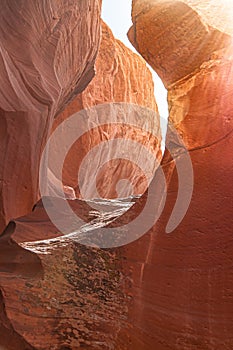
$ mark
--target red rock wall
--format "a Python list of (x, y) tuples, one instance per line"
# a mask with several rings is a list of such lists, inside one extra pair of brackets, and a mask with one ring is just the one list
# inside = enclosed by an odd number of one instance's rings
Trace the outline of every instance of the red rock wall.
[[(125, 323), (123, 320), (127, 314), (126, 297), (123, 293), (125, 280), (121, 271), (121, 262), (117, 251), (105, 251), (88, 248), (69, 241), (63, 242), (58, 239), (55, 244), (43, 243), (35, 244), (34, 248), (30, 247), (32, 251), (24, 249), (25, 245), (21, 246), (22, 242), (39, 240), (58, 237), (62, 234), (54, 227), (40, 201), (33, 212), (10, 223), (0, 238), (0, 285), (1, 289), (0, 312), (0, 345), (10, 350), (43, 349), (107, 349), (117, 347), (118, 337)], [(84, 156), (94, 144), (103, 140), (103, 131), (109, 137), (123, 135), (130, 139), (147, 146), (156, 158), (160, 158), (160, 132), (151, 74), (142, 59), (133, 53), (113, 37), (111, 31), (103, 24), (103, 35), (101, 47), (96, 66), (97, 72), (96, 78), (84, 92), (72, 102), (70, 106), (55, 120), (54, 127), (73, 112), (104, 102), (127, 102), (148, 107), (152, 112), (152, 119), (145, 112), (145, 123), (153, 128), (156, 138), (137, 128), (124, 127), (114, 128), (107, 125), (96, 138), (90, 133), (80, 144), (78, 150)], [(87, 223), (93, 218), (93, 213), (89, 214), (90, 208), (83, 202), (73, 201), (69, 203)], [(130, 168), (128, 163), (121, 163), (117, 175), (130, 177), (135, 169)], [(51, 122), (53, 114), (61, 107), (54, 107), (54, 112), (48, 115), (38, 114), (38, 125), (42, 126), (42, 121)], [(146, 186), (139, 187), (140, 177), (135, 184), (135, 191), (143, 192)], [(26, 117), (35, 135), (37, 129), (25, 111)], [(41, 130), (46, 133), (41, 136), (44, 144), (50, 127)], [(9, 211), (16, 210), (12, 204), (2, 197), (9, 206)], [(105, 179), (105, 184), (110, 174), (111, 168), (107, 168)], [(80, 118), (79, 127), (88, 122)], [(34, 142), (41, 148), (39, 141), (35, 136)], [(97, 39), (91, 43), (94, 51)], [(99, 189), (104, 191), (101, 178)], [(25, 201), (19, 188), (19, 197)], [(25, 129), (28, 138), (33, 136)], [(27, 148), (30, 155), (32, 143)], [(127, 348), (120, 343), (119, 349)], [(18, 137), (13, 141), (19, 145)], [(24, 137), (22, 147), (26, 147)], [(29, 211), (27, 201), (25, 211)], [(19, 157), (19, 164), (24, 164)], [(109, 196), (109, 191), (102, 194)], [(72, 69), (68, 72), (72, 77)], [(87, 8), (81, 3), (83, 7), (83, 11)], [(51, 184), (56, 184), (56, 178)], [(12, 128), (16, 125), (12, 122)], [(14, 159), (18, 159), (17, 153)], [(93, 137), (92, 143), (88, 144)], [(27, 176), (24, 180), (28, 182)], [(141, 113), (140, 118), (144, 117)]]
[[(198, 55), (198, 63), (193, 66), (182, 59), (185, 46), (189, 47), (189, 30), (184, 29), (192, 22), (192, 15), (196, 20), (197, 12), (188, 8), (187, 17), (183, 13), (183, 2), (153, 1), (138, 0), (133, 2), (142, 6), (136, 18), (143, 27), (143, 15), (150, 16), (152, 24), (156, 4), (160, 4), (156, 18), (162, 18), (165, 7), (169, 18), (176, 12), (177, 25), (166, 34), (179, 37), (175, 30), (185, 30), (187, 41), (183, 43), (179, 54), (165, 57), (166, 67), (163, 72), (169, 91), (170, 117), (187, 145), (194, 168), (194, 190), (191, 203), (183, 222), (170, 234), (165, 234), (165, 229), (177, 196), (178, 181), (175, 169), (178, 158), (175, 162), (166, 151), (162, 164), (168, 186), (166, 206), (157, 224), (143, 237), (136, 242), (115, 250), (97, 250), (78, 245), (73, 242), (36, 243), (31, 245), (31, 251), (26, 250), (17, 243), (38, 239), (58, 236), (59, 232), (51, 225), (40, 203), (33, 213), (10, 224), (1, 239), (0, 282), (2, 292), (0, 322), (5, 338), (0, 338), (0, 345), (13, 349), (20, 349), (68, 349), (161, 350), (204, 350), (228, 350), (233, 348), (232, 261), (232, 187), (229, 180), (232, 175), (232, 139), (231, 134), (232, 107), (232, 92), (231, 83), (233, 60), (232, 55), (233, 47), (229, 45), (228, 36), (221, 30), (220, 51), (216, 52), (216, 42), (212, 45), (211, 60), (203, 53)], [(166, 31), (169, 22), (160, 22), (159, 32), (150, 27), (150, 40), (144, 41), (149, 53), (155, 46), (157, 36)], [(91, 218), (83, 202), (73, 201), (73, 205), (88, 222)], [(179, 66), (177, 77), (172, 86), (166, 68), (173, 74), (170, 64), (174, 69)], [(135, 216), (146, 196), (127, 215)], [(199, 31), (205, 22), (198, 12), (199, 21), (194, 26)], [(153, 54), (147, 58), (151, 65), (157, 64)], [(136, 29), (138, 42), (143, 33)], [(184, 62), (184, 74), (179, 63)], [(161, 54), (158, 45), (156, 58)], [(123, 217), (114, 225), (122, 224)], [(156, 176), (153, 182), (158, 185)], [(168, 137), (167, 144), (172, 143)], [(171, 8), (166, 8), (170, 2)]]
[[(201, 1), (146, 1), (134, 0), (133, 5), (133, 19), (134, 25), (128, 35), (137, 49), (160, 75), (168, 88), (169, 97), (170, 119), (185, 142), (192, 161), (194, 173), (194, 190), (190, 206), (181, 224), (170, 235), (164, 232), (175, 202), (179, 185), (175, 169), (177, 161), (173, 162), (167, 150), (162, 163), (168, 186), (167, 201), (162, 216), (150, 233), (127, 249), (127, 260), (133, 276), (132, 296), (133, 300), (130, 313), (131, 336), (132, 342), (128, 349), (144, 350), (217, 349), (231, 349), (233, 345), (233, 311), (232, 297), (233, 291), (232, 258), (233, 254), (232, 235), (232, 202), (233, 188), (230, 180), (232, 176), (232, 99), (233, 95), (232, 84), (233, 50), (231, 32), (231, 22), (227, 23), (228, 13), (222, 2), (212, 2), (207, 9)], [(167, 136), (167, 145), (172, 146), (172, 140)], [(183, 159), (181, 154), (176, 160)], [(188, 176), (184, 170), (183, 177)]]
[[(162, 0), (154, 1), (134, 0), (132, 14), (133, 25), (128, 34), (131, 42), (150, 65), (155, 69), (167, 87), (186, 76), (193, 74), (195, 70), (198, 70), (202, 63), (210, 60), (213, 53), (231, 42), (231, 38), (229, 34), (233, 32), (231, 21), (227, 22), (229, 7), (226, 6), (224, 1), (212, 1), (211, 4), (204, 4), (200, 1), (192, 0), (172, 1)], [(219, 23), (218, 18), (223, 15), (225, 19)], [(214, 26), (212, 22), (215, 22)]]
[[(153, 162), (161, 159), (160, 142), (160, 131), (158, 111), (154, 95), (154, 88), (152, 76), (143, 59), (132, 51), (119, 41), (115, 39), (111, 31), (106, 24), (102, 21), (102, 39), (96, 62), (96, 76), (82, 94), (78, 95), (54, 121), (54, 129), (65, 120), (75, 113), (104, 103), (130, 103), (148, 108), (154, 112), (143, 112), (143, 122), (138, 123), (135, 109), (134, 123), (153, 131), (148, 133), (140, 129), (130, 126), (130, 120), (127, 116), (127, 107), (125, 111), (125, 124), (118, 126), (114, 125), (98, 126), (101, 116), (92, 118), (81, 114), (77, 117), (76, 128), (83, 132), (87, 126), (91, 127), (96, 126), (95, 130), (86, 133), (76, 142), (67, 156), (63, 171), (63, 183), (76, 189), (76, 195), (80, 196), (78, 185), (78, 170), (83, 159), (97, 145), (104, 141), (119, 138), (135, 141), (143, 146), (148, 147), (154, 156)], [(113, 146), (109, 146), (109, 153), (112, 160), (102, 168), (102, 174), (98, 174), (97, 185), (100, 196), (107, 198), (114, 198), (118, 196), (126, 196), (126, 192), (116, 194), (116, 184), (121, 178), (130, 180), (133, 187), (132, 194), (143, 194), (149, 183), (144, 177), (143, 171), (131, 162), (116, 159), (118, 149)], [(84, 180), (83, 187), (88, 189), (84, 198), (91, 198), (95, 196), (90, 176), (104, 159), (105, 155), (93, 158)], [(59, 148), (68, 147), (65, 133), (59, 138), (52, 157), (53, 171), (57, 177), (57, 169), (55, 157), (60, 154)], [(99, 114), (105, 114), (111, 116), (109, 122), (116, 122), (114, 114), (110, 106), (106, 105)], [(155, 163), (151, 165), (148, 160), (147, 169), (153, 168), (151, 179), (157, 166)], [(129, 148), (126, 143), (125, 149)]]
[(42, 1), (8, 1), (2, 0), (0, 7), (0, 40), (1, 44), (0, 67), (1, 84), (0, 89), (0, 187), (0, 232), (9, 220), (31, 211), (33, 206), (38, 199), (38, 170), (41, 151), (49, 133), (54, 115), (60, 112), (71, 97), (82, 91), (94, 76), (94, 65), (99, 43), (100, 0), (85, 0), (77, 1), (50, 0)]
[[(2, 293), (1, 308), (4, 312), (2, 317), (0, 316), (0, 335), (4, 335), (0, 340), (0, 346), (6, 346), (8, 350), (44, 349), (42, 350), (62, 349), (66, 350), (93, 349), (106, 350), (113, 347), (116, 341), (127, 313), (127, 308), (123, 291), (124, 282), (120, 270), (121, 263), (115, 252), (100, 250), (79, 245), (72, 241), (62, 242), (58, 239), (57, 243), (51, 245), (47, 244), (35, 244), (36, 253), (24, 249), (11, 239), (19, 241), (32, 240), (58, 236), (57, 231), (48, 219), (42, 206), (38, 205), (35, 211), (26, 217), (21, 218), (16, 224), (10, 223), (1, 240), (0, 271), (0, 282)], [(83, 212), (88, 212), (82, 204), (77, 201), (72, 203), (79, 215)]]

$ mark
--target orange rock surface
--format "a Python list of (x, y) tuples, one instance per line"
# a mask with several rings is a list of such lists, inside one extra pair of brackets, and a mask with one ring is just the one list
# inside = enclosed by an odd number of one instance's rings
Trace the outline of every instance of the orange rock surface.
[[(80, 137), (67, 155), (63, 170), (63, 183), (76, 189), (77, 197), (81, 196), (78, 184), (78, 171), (83, 158), (95, 147), (104, 141), (119, 138), (126, 140), (133, 140), (143, 147), (148, 147), (154, 156), (153, 164), (144, 157), (141, 162), (147, 162), (146, 166), (150, 174), (146, 180), (141, 169), (127, 160), (117, 159), (119, 148), (109, 144), (108, 155), (112, 160), (105, 164), (97, 178), (97, 188), (100, 195), (105, 198), (113, 198), (122, 196), (142, 194), (146, 189), (152, 177), (157, 166), (156, 161), (161, 159), (160, 142), (160, 127), (158, 111), (154, 95), (154, 88), (152, 76), (143, 59), (128, 48), (118, 40), (116, 40), (108, 26), (102, 21), (102, 39), (96, 62), (96, 76), (82, 94), (78, 95), (55, 120), (54, 128), (82, 109), (87, 109), (105, 103), (106, 107), (96, 114), (105, 114), (110, 116), (108, 125), (99, 126), (100, 121), (103, 116), (91, 117), (79, 114), (74, 127), (84, 132), (87, 126), (95, 129)], [(131, 127), (126, 108), (124, 124), (111, 126), (110, 123), (116, 122), (110, 103), (123, 103), (135, 105), (145, 107), (149, 110), (141, 111), (143, 121), (138, 122), (139, 117), (135, 107), (135, 114), (134, 123), (140, 127)], [(90, 176), (104, 159), (107, 155), (101, 154), (100, 156), (92, 157), (92, 161), (84, 179), (83, 187), (89, 190), (81, 197), (92, 198), (95, 194)], [(52, 158), (53, 166), (53, 172), (57, 177), (56, 154), (60, 153), (59, 148), (67, 147), (69, 140), (63, 133), (57, 140)], [(116, 184), (121, 178), (130, 180), (132, 187), (132, 191), (128, 193), (125, 187), (120, 192), (116, 193)], [(141, 163), (137, 159), (140, 149), (135, 156), (136, 163)], [(122, 148), (129, 148), (126, 141)]]
[[(130, 316), (133, 327), (131, 335), (132, 343), (129, 349), (143, 350), (176, 350), (231, 349), (233, 345), (233, 304), (232, 300), (233, 288), (232, 260), (233, 255), (232, 234), (232, 200), (233, 190), (231, 180), (233, 167), (232, 160), (232, 128), (233, 112), (232, 105), (233, 91), (232, 87), (233, 67), (232, 22), (225, 2), (217, 1), (205, 2), (191, 0), (183, 1), (146, 1), (134, 0), (133, 5), (133, 24), (128, 36), (137, 49), (162, 78), (168, 89), (170, 121), (184, 141), (192, 161), (194, 173), (194, 190), (189, 208), (181, 224), (170, 235), (164, 232), (176, 199), (179, 184), (175, 168), (185, 155), (183, 151), (168, 134), (166, 143), (177, 155), (173, 161), (167, 150), (162, 163), (168, 186), (167, 201), (162, 216), (148, 235), (127, 249), (127, 259), (134, 275), (132, 288), (133, 300)], [(182, 176), (186, 178), (187, 174), (184, 168)], [(147, 253), (138, 258), (142, 251)]]
[(166, 87), (187, 76), (193, 74), (195, 70), (198, 70), (202, 63), (210, 60), (212, 53), (229, 44), (232, 40), (229, 34), (233, 32), (233, 28), (229, 14), (231, 7), (230, 3), (226, 6), (227, 2), (223, 0), (211, 1), (204, 4), (200, 1), (196, 0), (169, 1), (165, 0), (156, 0), (150, 1), (138, 0), (134, 0), (132, 14), (133, 25), (128, 34), (131, 42), (144, 58), (152, 66), (162, 79)]
[[(211, 8), (197, 0), (170, 1), (166, 0), (134, 0), (133, 5), (134, 35), (130, 37), (139, 51), (161, 75), (169, 91), (170, 120), (184, 141), (192, 161), (194, 173), (194, 190), (188, 211), (179, 226), (168, 235), (164, 232), (176, 201), (179, 184), (176, 168), (187, 152), (169, 132), (167, 139), (167, 147), (162, 164), (168, 188), (165, 208), (160, 218), (147, 234), (135, 242), (116, 249), (88, 248), (64, 237), (51, 223), (40, 201), (32, 213), (10, 223), (0, 238), (0, 337), (0, 345), (10, 350), (40, 349), (77, 350), (81, 349), (148, 350), (229, 350), (233, 348), (233, 289), (232, 200), (233, 190), (230, 180), (232, 176), (232, 113), (233, 46), (231, 42), (231, 17), (224, 7), (218, 8), (218, 1), (211, 1)], [(78, 200), (69, 202), (71, 207), (88, 225), (96, 214), (97, 222), (87, 234), (101, 235), (101, 228), (116, 218), (115, 211), (111, 211), (112, 215), (99, 216), (88, 206), (88, 202)], [(146, 193), (125, 215), (112, 223), (120, 236), (126, 232), (120, 226), (139, 214), (147, 198)], [(159, 203), (164, 189), (161, 190), (157, 172), (152, 182), (155, 191), (150, 194), (154, 206)], [(181, 176), (186, 179), (189, 175), (184, 168)], [(111, 206), (110, 201), (104, 201), (100, 206)], [(84, 143), (83, 149), (86, 153), (89, 148)], [(171, 38), (169, 48), (165, 38)], [(155, 40), (166, 33), (163, 40)], [(162, 70), (159, 63), (163, 56)], [(137, 46), (133, 39), (137, 36)], [(145, 222), (151, 218), (142, 218)]]
[(99, 44), (100, 30), (99, 26), (101, 1), (82, 0), (78, 2), (72, 1), (52, 0), (27, 2), (23, 1), (8, 1), (2, 0), (0, 6), (0, 39), (1, 43), (0, 66), (1, 83), (0, 90), (0, 232), (11, 218), (19, 217), (31, 211), (38, 198), (38, 173), (41, 151), (49, 133), (54, 115), (60, 112), (68, 101), (75, 95), (83, 90), (94, 76), (94, 64)]
[[(122, 326), (122, 321), (128, 312), (123, 291), (124, 282), (120, 270), (120, 261), (116, 252), (85, 247), (69, 240), (62, 242), (59, 238), (51, 245), (47, 243), (34, 243), (28, 250), (15, 243), (39, 239), (44, 239), (61, 236), (49, 220), (40, 202), (34, 212), (9, 225), (0, 240), (0, 283), (1, 287), (0, 302), (0, 346), (6, 346), (7, 350), (56, 349), (77, 350), (82, 348), (107, 350), (114, 345)], [(72, 201), (72, 207), (88, 221), (90, 218), (83, 202)]]
[[(121, 321), (127, 316), (126, 296), (124, 292), (124, 284), (128, 282), (121, 272), (121, 258), (117, 251), (105, 251), (84, 247), (72, 241), (62, 240), (60, 231), (51, 223), (41, 201), (31, 213), (34, 202), (33, 197), (30, 206), (20, 191), (20, 180), (18, 197), (24, 202), (24, 207), (17, 208), (17, 200), (13, 196), (15, 207), (8, 197), (2, 197), (9, 208), (8, 216), (5, 215), (5, 220), (28, 211), (27, 215), (10, 222), (0, 238), (0, 346), (9, 350), (44, 349), (109, 349), (118, 343), (118, 338), (125, 323)], [(139, 119), (145, 123), (147, 130), (153, 129), (154, 134), (128, 125), (127, 115), (125, 125), (113, 128), (110, 124), (98, 129), (97, 134), (90, 133), (83, 138), (77, 149), (82, 159), (94, 145), (106, 138), (116, 138), (120, 136), (147, 147), (156, 158), (160, 158), (160, 131), (151, 75), (143, 60), (114, 38), (110, 30), (103, 23), (103, 34), (101, 46), (96, 65), (97, 74), (95, 79), (82, 94), (77, 97), (55, 121), (54, 127), (80, 109), (106, 102), (120, 103), (127, 102), (142, 108), (142, 113), (137, 113), (133, 106), (131, 111), (135, 122)], [(126, 161), (122, 161), (115, 171), (115, 164), (110, 163), (107, 169), (103, 169), (104, 183), (100, 173), (98, 187), (103, 197), (116, 196), (115, 188), (106, 188), (106, 184), (118, 181), (123, 176), (133, 181), (134, 193), (143, 192), (148, 184), (140, 168), (134, 180), (133, 175), (136, 168)], [(33, 130), (34, 135), (25, 130), (28, 139), (22, 138), (22, 148), (27, 148), (29, 153), (33, 151), (33, 144), (28, 141), (38, 132), (37, 125), (43, 129), (43, 145), (50, 131), (52, 118), (64, 105), (66, 98), (60, 102), (54, 101), (52, 91), (50, 96), (54, 112), (38, 113), (38, 124), (32, 123), (30, 114), (26, 113), (27, 120)], [(96, 214), (84, 201), (69, 201), (69, 205), (88, 223)], [(40, 153), (29, 162), (30, 170), (38, 178), (38, 161)], [(56, 176), (52, 173), (49, 177), (51, 181), (49, 190), (53, 196), (58, 189)], [(98, 30), (94, 41), (90, 41), (92, 49), (90, 65), (92, 68), (98, 41)], [(28, 195), (30, 199), (32, 195), (26, 169), (21, 178), (28, 184)], [(24, 153), (23, 160), (12, 152), (21, 166), (27, 165), (28, 159)], [(61, 67), (74, 79), (72, 67), (67, 67), (62, 60)], [(80, 27), (82, 34), (86, 26), (91, 30), (88, 16)], [(93, 16), (94, 7), (90, 7), (93, 23), (98, 24), (98, 12)], [(77, 125), (80, 129), (87, 124), (87, 120), (80, 118)], [(75, 161), (71, 154), (71, 161), (67, 160), (69, 166), (76, 168)], [(44, 56), (39, 55), (35, 60), (43, 65)], [(40, 15), (31, 11), (32, 20), (36, 16), (39, 23)], [(41, 148), (40, 138), (31, 139)], [(81, 3), (77, 6), (82, 6), (82, 17), (87, 4)], [(83, 71), (79, 73), (86, 85), (87, 83)], [(54, 65), (50, 64), (47, 68), (49, 76)], [(51, 78), (51, 86), (56, 90), (57, 86)], [(123, 350), (126, 346), (120, 342), (119, 349)], [(20, 145), (20, 140), (15, 136), (14, 142)], [(38, 194), (36, 184), (34, 194), (36, 199)], [(79, 67), (87, 69), (84, 61)], [(143, 111), (143, 107), (147, 107), (151, 112)], [(56, 239), (55, 245), (48, 240)], [(66, 182), (74, 188), (75, 183)], [(72, 38), (79, 37), (79, 31)], [(42, 128), (44, 119), (47, 124)], [(38, 240), (45, 242), (31, 243)], [(115, 155), (112, 148), (111, 157)], [(117, 204), (113, 209), (119, 209)]]

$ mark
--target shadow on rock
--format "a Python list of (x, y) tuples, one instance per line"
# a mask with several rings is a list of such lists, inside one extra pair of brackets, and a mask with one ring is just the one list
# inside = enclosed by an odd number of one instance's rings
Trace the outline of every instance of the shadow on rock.
[(27, 250), (23, 248), (14, 241), (11, 237), (15, 230), (16, 226), (15, 222), (11, 221), (5, 229), (0, 237), (0, 274), (3, 273), (11, 274), (14, 276), (19, 276), (25, 278), (41, 277), (43, 274), (43, 270), (40, 258), (34, 253)]

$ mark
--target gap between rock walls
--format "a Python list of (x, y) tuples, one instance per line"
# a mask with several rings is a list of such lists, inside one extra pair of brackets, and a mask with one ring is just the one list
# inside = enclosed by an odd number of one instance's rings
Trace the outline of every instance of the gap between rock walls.
[[(115, 37), (121, 41), (135, 53), (142, 58), (142, 56), (138, 53), (130, 42), (127, 36), (127, 33), (132, 25), (131, 13), (132, 9), (132, 5), (130, 0), (121, 0), (117, 1), (113, 0), (103, 0), (102, 5), (102, 18), (109, 26), (113, 33)], [(154, 91), (155, 97), (159, 112), (160, 118), (160, 123), (162, 136), (161, 149), (164, 154), (165, 144), (167, 130), (167, 126), (169, 114), (168, 110), (167, 91), (162, 81), (156, 72), (151, 68), (149, 64), (145, 61), (152, 74), (152, 76), (154, 83)]]

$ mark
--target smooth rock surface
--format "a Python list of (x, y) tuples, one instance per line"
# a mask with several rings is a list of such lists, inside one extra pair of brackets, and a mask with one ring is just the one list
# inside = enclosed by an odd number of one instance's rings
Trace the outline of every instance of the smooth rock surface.
[(0, 65), (1, 84), (0, 89), (0, 218), (0, 232), (10, 219), (21, 216), (31, 211), (39, 196), (38, 189), (38, 183), (39, 163), (42, 149), (50, 132), (54, 116), (62, 110), (67, 102), (75, 95), (83, 90), (94, 76), (94, 63), (98, 49), (100, 34), (100, 20), (101, 0), (66, 1), (62, 0), (52, 0), (27, 2), (23, 0), (9, 1), (2, 0), (0, 6), (0, 40), (1, 44)]
[[(174, 138), (167, 136), (167, 146), (177, 154), (174, 161), (166, 150), (162, 163), (168, 186), (166, 205), (162, 215), (149, 234), (127, 248), (127, 260), (133, 274), (132, 301), (130, 316), (133, 327), (131, 335), (132, 343), (128, 349), (160, 350), (229, 349), (233, 347), (232, 327), (233, 323), (233, 289), (232, 258), (233, 254), (232, 235), (232, 200), (233, 190), (231, 181), (233, 168), (232, 159), (232, 116), (232, 100), (233, 48), (230, 27), (229, 14), (225, 7), (217, 7), (222, 2), (212, 1), (206, 8), (201, 1), (146, 1), (134, 0), (133, 5), (133, 17), (134, 25), (129, 34), (133, 44), (159, 74), (168, 88), (170, 120), (185, 143), (192, 161), (194, 173), (194, 190), (189, 208), (181, 224), (170, 234), (165, 234), (165, 229), (175, 203), (179, 184), (176, 167), (185, 155), (185, 149), (177, 145)], [(184, 168), (183, 178), (188, 176)]]
[[(179, 186), (176, 169), (178, 163), (186, 154), (168, 134), (167, 145), (177, 154), (174, 161), (167, 150), (161, 164), (168, 184), (166, 206), (159, 220), (144, 237), (133, 243), (117, 249), (103, 250), (81, 246), (73, 241), (62, 241), (60, 233), (49, 221), (43, 207), (40, 202), (32, 213), (10, 224), (1, 238), (0, 283), (2, 292), (0, 322), (6, 338), (0, 338), (3, 346), (15, 349), (17, 344), (19, 350), (24, 350), (29, 346), (35, 349), (46, 350), (112, 349), (117, 350), (220, 350), (231, 350), (233, 346), (233, 290), (232, 199), (233, 191), (230, 181), (232, 174), (232, 99), (233, 49), (224, 33), (220, 33), (223, 39), (217, 48), (216, 43), (209, 42), (211, 57), (199, 53), (197, 61), (187, 62), (189, 57), (181, 53), (169, 62), (164, 55), (164, 64), (168, 71), (163, 71), (169, 90), (170, 119), (185, 142), (192, 161), (194, 173), (194, 190), (191, 203), (181, 224), (170, 235), (164, 232), (175, 203)], [(128, 232), (117, 228), (139, 214), (148, 196), (144, 195), (125, 216), (121, 217), (112, 224), (120, 234)], [(169, 18), (173, 17), (174, 6), (167, 10), (167, 4), (177, 4), (178, 11), (184, 2), (148, 1), (133, 1), (142, 8), (137, 20), (143, 24), (143, 6), (165, 6)], [(88, 224), (93, 214), (85, 201), (71, 201), (70, 205)], [(185, 16), (176, 17), (178, 22), (173, 30), (186, 27), (197, 14), (191, 7), (187, 12), (189, 21), (185, 21)], [(153, 183), (157, 189), (152, 196), (155, 204), (162, 200), (156, 173)], [(166, 31), (170, 22), (162, 21), (160, 31)], [(155, 41), (148, 37), (147, 46), (154, 48)], [(152, 66), (155, 59), (154, 55), (148, 55), (148, 61)], [(32, 242), (53, 237), (58, 241)], [(184, 168), (182, 175), (185, 179), (189, 175)], [(96, 234), (101, 233), (100, 227), (94, 226)], [(171, 62), (179, 74), (171, 70)], [(183, 43), (183, 50), (192, 40)], [(196, 52), (199, 46), (195, 46), (190, 52)], [(150, 38), (154, 37), (150, 26)], [(13, 338), (11, 345), (6, 341)], [(178, 36), (177, 45), (182, 38)], [(136, 36), (140, 39), (141, 32)]]

